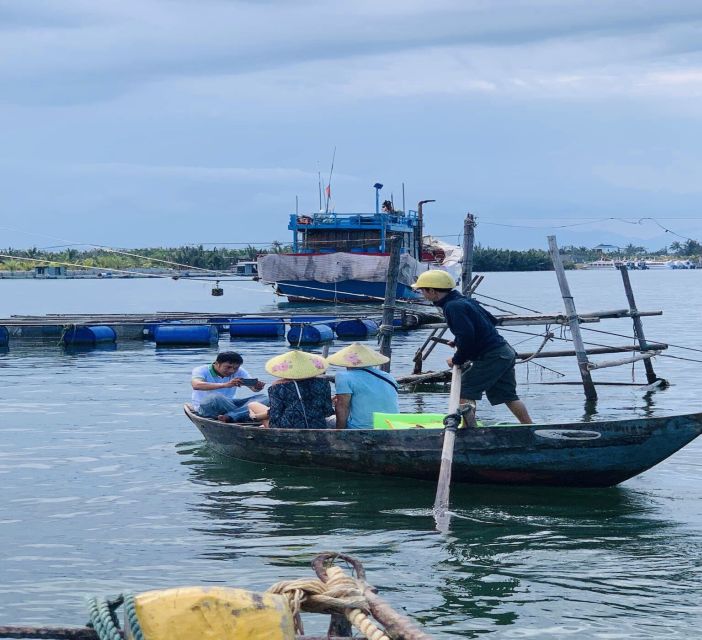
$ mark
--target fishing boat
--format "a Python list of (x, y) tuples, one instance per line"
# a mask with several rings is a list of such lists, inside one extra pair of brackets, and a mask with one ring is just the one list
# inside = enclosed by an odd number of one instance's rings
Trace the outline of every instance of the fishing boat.
[(454, 247), (449, 251), (438, 248), (435, 242), (425, 247), (423, 239), (423, 206), (427, 201), (420, 202), (416, 211), (397, 210), (389, 199), (380, 204), (379, 192), (383, 185), (376, 183), (375, 188), (375, 213), (339, 213), (325, 209), (315, 213), (290, 215), (288, 228), (292, 233), (292, 251), (288, 253), (275, 253), (258, 257), (258, 273), (260, 280), (273, 286), (276, 293), (287, 297), (290, 302), (383, 302), (385, 294), (391, 235), (399, 237), (401, 244), (400, 264), (396, 294), (398, 300), (420, 300), (421, 296), (410, 288), (420, 272), (430, 268), (442, 268), (443, 259), (450, 258), (447, 262), (455, 271), (458, 264)]
[[(461, 429), (456, 432), (452, 476), (455, 482), (521, 485), (542, 485), (584, 487), (603, 487), (616, 485), (653, 467), (702, 434), (702, 413), (682, 415), (580, 423), (495, 426)], [(432, 480), (438, 478), (444, 429), (351, 430), (266, 429), (255, 425), (229, 424), (198, 416), (188, 404), (184, 412), (199, 430), (213, 450), (223, 455), (246, 461), (302, 467), (323, 467), (355, 472)]]

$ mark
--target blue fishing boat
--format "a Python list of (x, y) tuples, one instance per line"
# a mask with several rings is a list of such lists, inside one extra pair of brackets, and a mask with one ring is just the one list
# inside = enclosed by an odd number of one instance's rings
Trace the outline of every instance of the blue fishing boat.
[(396, 210), (390, 199), (380, 203), (381, 184), (375, 184), (375, 213), (339, 213), (327, 210), (303, 215), (291, 213), (288, 228), (292, 233), (292, 252), (258, 257), (258, 273), (261, 280), (272, 285), (279, 295), (286, 296), (292, 302), (380, 302), (384, 300), (389, 259), (389, 238), (393, 234), (401, 239), (401, 259), (396, 295), (399, 300), (418, 300), (422, 298), (410, 286), (421, 272), (432, 266), (440, 268), (433, 254), (424, 252), (422, 206), (426, 201), (420, 202), (416, 211)]

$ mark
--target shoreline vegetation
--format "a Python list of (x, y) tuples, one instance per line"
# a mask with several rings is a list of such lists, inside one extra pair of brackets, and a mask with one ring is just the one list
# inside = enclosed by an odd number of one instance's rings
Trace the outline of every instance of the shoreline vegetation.
[[(270, 253), (283, 253), (291, 251), (291, 246), (276, 242), (267, 247), (248, 246), (241, 248), (205, 248), (201, 245), (166, 248), (117, 249), (97, 248), (81, 251), (70, 247), (57, 252), (34, 248), (20, 250), (11, 248), (0, 251), (5, 257), (0, 257), (0, 277), (48, 277), (36, 272), (36, 267), (64, 266), (67, 272), (55, 277), (156, 277), (164, 275), (190, 276), (205, 275), (212, 272), (230, 273), (238, 262), (256, 260), (257, 256)], [(632, 244), (607, 254), (586, 247), (564, 246), (560, 251), (565, 267), (570, 270), (602, 258), (622, 261), (687, 259), (698, 263), (702, 262), (702, 244), (692, 239), (682, 243), (675, 242), (657, 251), (650, 251)], [(484, 247), (478, 244), (474, 248), (473, 271), (480, 272), (524, 271), (545, 271), (553, 269), (548, 252), (540, 249), (515, 250)]]

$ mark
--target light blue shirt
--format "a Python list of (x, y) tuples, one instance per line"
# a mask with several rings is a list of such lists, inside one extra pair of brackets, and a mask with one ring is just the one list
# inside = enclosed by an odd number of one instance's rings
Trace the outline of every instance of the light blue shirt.
[[(191, 378), (209, 383), (224, 383), (236, 378), (251, 378), (249, 374), (241, 365), (236, 372), (230, 376), (220, 377), (214, 369), (213, 365), (202, 365), (192, 370)], [(199, 410), (200, 404), (210, 395), (218, 393), (229, 399), (233, 399), (237, 393), (237, 387), (230, 387), (207, 391), (197, 390), (192, 390), (192, 404), (196, 411)]]
[[(366, 368), (350, 368), (342, 370), (335, 375), (335, 388), (337, 394), (351, 394), (349, 415), (347, 423), (347, 429), (373, 429), (373, 412), (392, 413), (399, 413), (398, 396), (394, 379), (388, 374), (374, 367)], [(377, 375), (381, 376), (390, 382), (379, 379)]]

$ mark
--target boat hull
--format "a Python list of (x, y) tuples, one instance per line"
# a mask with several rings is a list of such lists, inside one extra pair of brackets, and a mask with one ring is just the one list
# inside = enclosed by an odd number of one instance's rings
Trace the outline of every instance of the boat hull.
[[(275, 283), (277, 293), (287, 296), (290, 302), (343, 302), (366, 303), (380, 303), (384, 302), (386, 282), (371, 282), (355, 280), (348, 280), (332, 283), (328, 283), (311, 280), (303, 281), (280, 281)], [(421, 300), (422, 296), (406, 285), (398, 283), (396, 293), (397, 299), (410, 301)]]
[[(639, 474), (664, 460), (702, 433), (702, 414), (591, 423), (490, 427), (458, 430), (453, 459), (452, 479), (456, 482), (520, 485), (541, 485), (587, 487), (612, 486)], [(301, 467), (324, 467), (355, 472), (433, 480), (438, 478), (443, 438), (443, 430), (348, 430), (266, 429), (256, 426), (226, 424), (196, 415), (186, 406), (186, 414), (203, 435), (213, 450), (223, 455), (247, 461)]]

